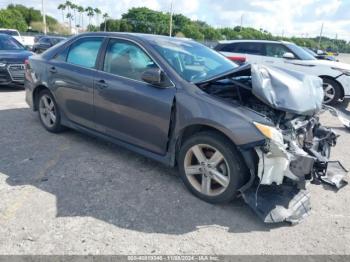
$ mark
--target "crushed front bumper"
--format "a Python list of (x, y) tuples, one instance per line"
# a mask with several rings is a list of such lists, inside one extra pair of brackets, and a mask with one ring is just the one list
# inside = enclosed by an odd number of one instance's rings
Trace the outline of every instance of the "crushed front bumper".
[(288, 222), (295, 224), (303, 220), (309, 213), (311, 209), (310, 199), (310, 195), (306, 188), (306, 181), (317, 184), (325, 183), (339, 189), (348, 183), (343, 179), (347, 174), (347, 170), (338, 161), (329, 161), (330, 147), (336, 144), (337, 136), (332, 130), (316, 125), (312, 128), (314, 131), (313, 143), (302, 148), (294, 141), (290, 141), (286, 145), (277, 144), (272, 141), (263, 146), (256, 147), (255, 150), (258, 157), (258, 163), (255, 180), (250, 187), (241, 192), (244, 200), (257, 214), (266, 223)]

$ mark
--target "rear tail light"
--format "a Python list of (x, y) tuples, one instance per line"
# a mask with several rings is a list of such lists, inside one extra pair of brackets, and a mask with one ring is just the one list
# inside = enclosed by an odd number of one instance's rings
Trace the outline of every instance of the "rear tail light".
[(27, 59), (24, 61), (25, 67), (25, 69), (30, 69), (30, 66), (29, 59)]
[(245, 63), (246, 61), (246, 57), (242, 56), (228, 56), (227, 58), (231, 60), (232, 61), (240, 63)]

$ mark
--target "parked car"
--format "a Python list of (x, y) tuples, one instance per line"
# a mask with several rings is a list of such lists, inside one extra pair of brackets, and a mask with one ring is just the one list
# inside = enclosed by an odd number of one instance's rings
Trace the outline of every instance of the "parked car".
[(30, 49), (33, 47), (34, 41), (34, 37), (32, 36), (21, 36), (18, 30), (14, 29), (12, 29), (0, 28), (0, 34), (5, 34), (9, 35), (13, 37), (24, 46), (29, 49)]
[(66, 39), (65, 37), (49, 36), (44, 36), (39, 39), (37, 43), (35, 43), (32, 50), (37, 53), (41, 53), (45, 51), (58, 43)]
[(24, 78), (25, 60), (27, 60), (33, 53), (25, 49), (23, 45), (22, 45), (14, 38), (6, 34), (0, 34), (0, 85), (13, 86), (23, 86)]
[(34, 40), (34, 44), (38, 42), (42, 37), (45, 37), (45, 35), (42, 35), (38, 34), (40, 35), (35, 35)]
[(311, 49), (306, 47), (302, 47), (303, 49), (317, 59), (322, 60), (326, 60), (338, 62), (340, 61), (338, 60), (333, 56), (331, 56), (327, 54), (322, 52), (323, 51), (316, 53), (312, 50)]
[[(294, 223), (302, 219), (310, 210), (309, 199), (305, 190), (300, 190), (308, 179), (318, 179), (336, 185), (342, 180), (335, 182), (326, 174), (334, 168), (334, 164), (327, 165), (330, 149), (336, 142), (337, 137), (332, 130), (324, 127), (319, 122), (318, 115), (322, 107), (323, 92), (320, 78), (291, 71), (255, 65), (238, 66), (215, 51), (191, 40), (152, 35), (121, 33), (89, 33), (76, 36), (53, 47), (41, 55), (30, 57), (26, 70), (26, 101), (34, 111), (38, 111), (39, 118), (44, 128), (50, 132), (57, 133), (68, 127), (114, 142), (146, 156), (171, 166), (178, 166), (182, 181), (192, 193), (201, 199), (211, 203), (223, 203), (234, 199), (239, 192), (243, 194), (245, 201), (267, 222), (289, 221)], [(339, 167), (337, 175), (342, 176)], [(293, 203), (288, 207), (289, 200)]]
[(301, 72), (312, 75), (321, 77), (324, 82), (324, 104), (335, 104), (344, 99), (350, 97), (350, 65), (348, 64), (323, 60), (318, 60), (300, 47), (290, 42), (278, 41), (252, 40), (235, 40), (231, 41), (221, 41), (214, 49), (229, 57), (243, 57), (250, 63), (254, 63), (277, 66)]

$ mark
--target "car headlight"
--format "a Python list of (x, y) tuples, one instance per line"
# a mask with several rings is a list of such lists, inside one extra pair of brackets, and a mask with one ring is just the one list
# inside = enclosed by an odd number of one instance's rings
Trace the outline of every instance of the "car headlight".
[(273, 141), (283, 145), (283, 136), (281, 132), (277, 129), (273, 127), (266, 125), (261, 124), (256, 122), (253, 122), (257, 129), (267, 138)]
[(345, 69), (337, 68), (332, 67), (333, 70), (336, 70), (348, 76), (350, 76), (350, 70)]
[(0, 63), (0, 68), (5, 68), (6, 66), (6, 64), (4, 63)]

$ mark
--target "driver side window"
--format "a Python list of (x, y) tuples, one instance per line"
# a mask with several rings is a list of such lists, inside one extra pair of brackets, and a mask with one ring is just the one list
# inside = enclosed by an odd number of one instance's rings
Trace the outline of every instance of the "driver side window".
[(128, 41), (122, 40), (112, 39), (108, 44), (106, 51), (103, 68), (103, 71), (120, 76), (135, 80), (142, 81), (142, 75), (147, 69), (152, 68), (156, 68), (158, 67), (148, 55), (138, 46)]

